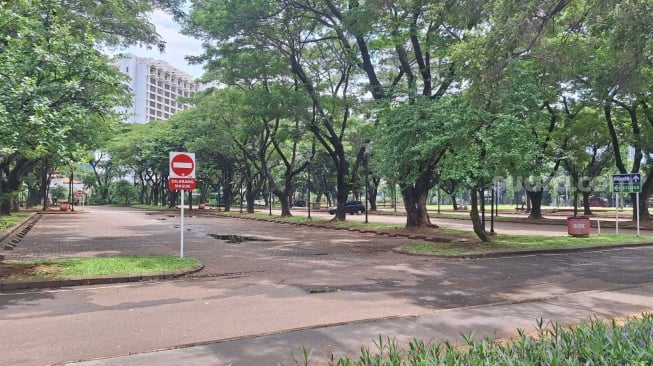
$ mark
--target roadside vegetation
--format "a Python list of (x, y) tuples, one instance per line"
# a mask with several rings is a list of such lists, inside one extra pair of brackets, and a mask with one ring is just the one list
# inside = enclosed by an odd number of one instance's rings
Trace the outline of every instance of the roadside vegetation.
[(168, 256), (119, 256), (114, 257), (77, 258), (48, 260), (22, 261), (8, 261), (0, 262), (0, 279), (56, 279), (80, 277), (121, 275), (149, 274), (189, 269), (198, 264), (198, 260), (191, 258), (180, 258)]
[[(644, 366), (653, 364), (653, 314), (647, 313), (637, 317), (629, 318), (622, 322), (593, 319), (577, 326), (565, 327), (554, 324), (547, 324), (541, 320), (537, 322), (537, 331), (532, 335), (523, 330), (518, 330), (518, 337), (507, 341), (491, 337), (475, 340), (473, 335), (462, 335), (463, 345), (459, 346), (447, 341), (438, 341), (426, 342), (416, 339), (410, 342), (407, 348), (402, 348), (397, 341), (381, 338), (377, 341), (375, 350), (362, 349), (361, 354), (355, 358), (333, 356), (328, 365), (347, 366), (433, 365), (618, 365)], [(310, 352), (303, 351), (306, 360), (310, 360)]]
[(418, 254), (454, 255), (465, 254), (476, 254), (498, 252), (517, 251), (563, 249), (570, 249), (594, 247), (643, 243), (650, 243), (652, 238), (630, 235), (624, 235), (606, 234), (583, 237), (560, 236), (555, 237), (512, 235), (497, 234), (491, 243), (481, 243), (461, 241), (447, 242), (428, 242), (411, 245), (405, 245), (398, 247), (399, 250), (411, 253)]
[(0, 216), (0, 233), (7, 231), (12, 228), (19, 224), (29, 217), (33, 213), (28, 211), (19, 211), (12, 214), (13, 215)]

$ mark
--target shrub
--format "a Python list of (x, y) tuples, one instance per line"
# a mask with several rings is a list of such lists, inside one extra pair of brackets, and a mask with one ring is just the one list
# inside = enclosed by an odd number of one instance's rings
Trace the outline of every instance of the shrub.
[(363, 348), (357, 359), (352, 359), (343, 356), (338, 358), (332, 356), (329, 365), (336, 366), (389, 366), (412, 365), (605, 365), (653, 365), (653, 313), (647, 313), (635, 318), (630, 318), (622, 323), (597, 319), (572, 327), (562, 327), (556, 324), (545, 324), (541, 319), (538, 323), (538, 330), (535, 335), (528, 335), (522, 330), (518, 330), (518, 338), (503, 342), (492, 337), (487, 337), (481, 340), (474, 340), (472, 335), (462, 337), (465, 343), (463, 347), (456, 347), (448, 342), (425, 342), (415, 339), (409, 343), (407, 349), (402, 349), (396, 341), (381, 338), (375, 343), (377, 348), (375, 352)]

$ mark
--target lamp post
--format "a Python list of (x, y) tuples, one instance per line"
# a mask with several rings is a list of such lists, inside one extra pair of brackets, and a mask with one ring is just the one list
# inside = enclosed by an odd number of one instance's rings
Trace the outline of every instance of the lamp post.
[(364, 161), (365, 175), (365, 223), (368, 223), (368, 201), (369, 197), (368, 188), (368, 156), (371, 149), (370, 143), (366, 142), (364, 146), (364, 158), (363, 163)]
[(242, 215), (243, 211), (243, 182), (241, 179), (240, 186), (240, 212)]
[(308, 161), (307, 170), (308, 174), (307, 193), (308, 198), (307, 200), (308, 214), (307, 219), (311, 220), (311, 200), (310, 196), (311, 184), (311, 165), (313, 154), (311, 153), (307, 153)]
[(269, 184), (269, 216), (272, 216), (272, 196), (273, 198), (272, 188), (271, 184)]
[(217, 182), (217, 187), (216, 200), (218, 211), (219, 213), (221, 210), (221, 192), (220, 187), (221, 189), (221, 184), (220, 179), (222, 175), (222, 169), (218, 169), (217, 172), (217, 177), (218, 175)]
[(496, 207), (495, 204), (495, 186), (494, 182), (492, 186), (491, 197), (491, 227), (490, 232), (492, 233), (496, 232), (494, 230), (494, 216)]

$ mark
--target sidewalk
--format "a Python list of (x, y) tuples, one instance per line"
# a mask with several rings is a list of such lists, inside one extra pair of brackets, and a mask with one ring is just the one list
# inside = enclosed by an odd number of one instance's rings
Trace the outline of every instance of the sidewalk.
[(577, 324), (597, 317), (605, 319), (622, 318), (651, 311), (653, 302), (653, 284), (603, 291), (589, 291), (519, 303), (491, 305), (435, 311), (417, 316), (395, 317), (342, 324), (335, 324), (272, 334), (264, 334), (238, 339), (224, 339), (206, 344), (183, 346), (173, 349), (106, 359), (67, 364), (78, 366), (136, 366), (155, 365), (160, 366), (287, 365), (303, 364), (302, 351), (296, 345), (302, 345), (312, 352), (310, 365), (327, 365), (331, 351), (337, 358), (343, 355), (355, 360), (360, 353), (361, 346), (368, 347), (374, 354), (379, 337), (398, 341), (404, 347), (411, 339), (449, 341), (455, 344), (462, 344), (461, 334), (468, 335), (473, 334), (475, 339), (481, 339), (485, 336), (495, 336), (499, 338), (516, 337), (518, 328), (532, 334), (536, 329), (536, 320), (541, 319), (565, 326)]

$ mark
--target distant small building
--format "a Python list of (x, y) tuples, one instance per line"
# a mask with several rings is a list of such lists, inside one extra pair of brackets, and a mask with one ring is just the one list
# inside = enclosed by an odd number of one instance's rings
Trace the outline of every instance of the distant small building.
[(180, 97), (189, 97), (198, 90), (198, 85), (190, 74), (176, 68), (163, 61), (129, 55), (116, 61), (116, 67), (130, 78), (129, 87), (134, 96), (132, 106), (121, 110), (129, 116), (128, 123), (144, 123), (154, 120), (164, 120), (169, 118), (177, 112), (191, 108), (190, 104), (179, 100)]
[[(51, 178), (50, 189), (57, 187), (62, 186), (67, 189), (68, 189), (70, 180), (69, 177), (59, 175), (55, 175)], [(73, 179), (73, 190), (75, 191), (84, 189), (84, 183), (81, 181)]]

